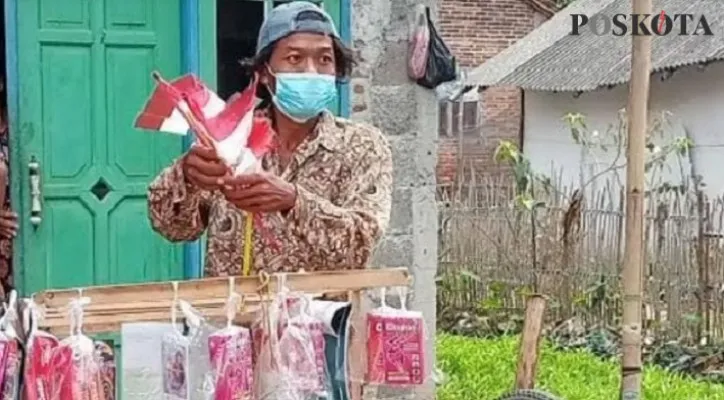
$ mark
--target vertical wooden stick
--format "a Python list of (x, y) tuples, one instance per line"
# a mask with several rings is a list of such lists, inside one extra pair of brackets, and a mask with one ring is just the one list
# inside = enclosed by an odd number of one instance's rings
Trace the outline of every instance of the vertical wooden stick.
[(546, 298), (541, 295), (532, 295), (527, 299), (526, 306), (524, 324), (521, 340), (516, 378), (516, 389), (533, 389), (535, 385), (536, 372), (539, 352), (539, 345), (542, 333), (546, 303)]
[[(645, 150), (647, 130), (647, 113), (649, 98), (649, 88), (651, 68), (651, 51), (652, 37), (648, 35), (633, 35), (632, 40), (632, 62), (627, 113), (628, 120), (626, 210), (625, 232), (626, 236), (622, 277), (623, 279), (622, 361), (621, 400), (637, 400), (641, 398), (642, 365), (641, 354), (642, 332), (642, 286), (644, 262), (644, 240)], [(633, 15), (647, 15), (652, 13), (652, 0), (632, 0)]]

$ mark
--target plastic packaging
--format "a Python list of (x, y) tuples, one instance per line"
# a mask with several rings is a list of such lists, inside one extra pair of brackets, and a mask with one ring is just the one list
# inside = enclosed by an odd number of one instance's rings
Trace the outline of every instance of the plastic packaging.
[(96, 358), (97, 356), (100, 368), (100, 379), (102, 386), (103, 400), (116, 400), (116, 376), (117, 374), (115, 360), (115, 355), (112, 347), (108, 343), (101, 341), (95, 341), (95, 346)]
[(383, 288), (381, 296), (382, 303), (380, 307), (369, 312), (367, 318), (367, 351), (368, 355), (367, 370), (367, 379), (370, 384), (392, 386), (411, 386), (424, 384), (426, 376), (424, 346), (424, 320), (421, 312), (406, 310), (406, 292), (400, 291), (401, 309), (396, 309), (388, 306), (385, 300), (386, 292)]
[(442, 83), (455, 80), (457, 75), (457, 65), (456, 60), (442, 38), (438, 33), (430, 16), (430, 10), (426, 7), (426, 16), (429, 32), (429, 41), (426, 66), (424, 75), (416, 81), (418, 84), (429, 89), (433, 89)]
[(415, 25), (411, 33), (409, 42), (410, 44), (408, 59), (408, 74), (411, 79), (416, 80), (424, 77), (426, 69), (430, 39), (430, 32), (425, 11), (423, 7), (416, 7), (415, 21)]
[(59, 345), (59, 341), (55, 336), (37, 329), (38, 322), (40, 318), (40, 311), (34, 302), (29, 301), (26, 308), (23, 312), (23, 324), (26, 328), (28, 332), (26, 344), (26, 351), (24, 364), (23, 385), (24, 400), (46, 400), (52, 398), (51, 375), (52, 368), (51, 359), (54, 349)]
[(4, 307), (6, 312), (0, 321), (0, 329), (3, 335), (1, 339), (4, 343), (5, 347), (6, 357), (3, 370), (0, 371), (3, 375), (3, 381), (0, 390), (0, 400), (14, 400), (18, 398), (19, 394), (19, 390), (21, 358), (21, 350), (16, 328), (18, 326), (17, 301), (17, 294), (14, 290), (9, 293), (9, 302)]
[(177, 297), (178, 287), (177, 283), (173, 281), (174, 291), (174, 298), (171, 309), (171, 323), (175, 330), (163, 336), (161, 349), (162, 359), (162, 390), (165, 400), (191, 400), (189, 385), (189, 354), (190, 340), (175, 328), (177, 321), (177, 312), (180, 305), (179, 301)]
[(69, 315), (70, 335), (64, 339), (52, 350), (51, 361), (51, 370), (52, 400), (63, 400), (67, 399), (88, 400), (102, 399), (103, 393), (103, 387), (100, 374), (100, 365), (93, 340), (82, 334), (83, 307), (90, 303), (90, 299), (82, 296), (79, 292), (79, 298), (72, 300), (69, 306), (70, 310)]
[(308, 299), (290, 294), (283, 275), (278, 279), (279, 287), (271, 306), (262, 305), (261, 318), (255, 322), (253, 329), (255, 372), (255, 392), (258, 399), (273, 398), (279, 400), (304, 400), (325, 397), (327, 390), (325, 370), (323, 327), (308, 313)]
[(251, 400), (255, 398), (253, 391), (254, 386), (251, 333), (249, 329), (232, 325), (238, 308), (243, 308), (243, 300), (241, 296), (234, 292), (234, 279), (230, 277), (230, 295), (226, 306), (227, 310), (227, 326), (223, 329), (213, 333), (208, 337), (209, 355), (215, 386), (213, 400)]

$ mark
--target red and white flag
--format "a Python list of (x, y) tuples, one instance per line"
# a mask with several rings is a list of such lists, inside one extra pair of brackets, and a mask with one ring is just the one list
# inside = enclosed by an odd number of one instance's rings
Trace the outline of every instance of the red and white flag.
[(259, 160), (270, 149), (272, 137), (268, 120), (254, 117), (256, 79), (239, 95), (226, 103), (194, 75), (186, 75), (171, 82), (167, 82), (157, 76), (158, 84), (135, 122), (135, 128), (185, 135), (192, 130), (204, 143), (212, 142), (220, 158), (237, 174), (252, 171), (259, 166)]

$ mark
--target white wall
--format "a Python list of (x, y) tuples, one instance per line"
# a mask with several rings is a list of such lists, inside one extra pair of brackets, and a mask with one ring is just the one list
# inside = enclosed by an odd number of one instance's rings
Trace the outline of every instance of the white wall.
[[(652, 77), (650, 111), (652, 116), (663, 111), (671, 111), (671, 136), (684, 136), (683, 125), (688, 128), (694, 139), (697, 173), (703, 175), (709, 196), (724, 196), (724, 112), (724, 63), (714, 63), (702, 70), (696, 66), (683, 68), (663, 82), (659, 76)], [(570, 93), (525, 92), (525, 132), (524, 151), (530, 157), (533, 167), (540, 172), (549, 173), (554, 169), (561, 175), (565, 183), (578, 184), (581, 162), (580, 147), (573, 142), (570, 132), (562, 118), (568, 112), (576, 112), (586, 115), (589, 128), (604, 132), (608, 125), (616, 122), (618, 111), (626, 106), (628, 91), (627, 84), (618, 87), (581, 94), (577, 99)], [(670, 181), (680, 180), (680, 166), (671, 164), (672, 169), (666, 179)], [(603, 164), (610, 165), (612, 156), (599, 155), (595, 158)], [(621, 179), (625, 181), (625, 171), (620, 170)], [(688, 164), (682, 166), (687, 174), (689, 168)]]

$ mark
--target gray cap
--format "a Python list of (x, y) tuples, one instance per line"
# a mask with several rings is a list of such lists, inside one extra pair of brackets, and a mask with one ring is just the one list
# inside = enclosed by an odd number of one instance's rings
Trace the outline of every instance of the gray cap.
[(304, 32), (317, 33), (339, 38), (338, 34), (331, 17), (321, 8), (314, 4), (307, 1), (293, 1), (275, 7), (269, 14), (263, 23), (259, 33), (256, 52), (258, 53), (271, 44), (293, 33)]

